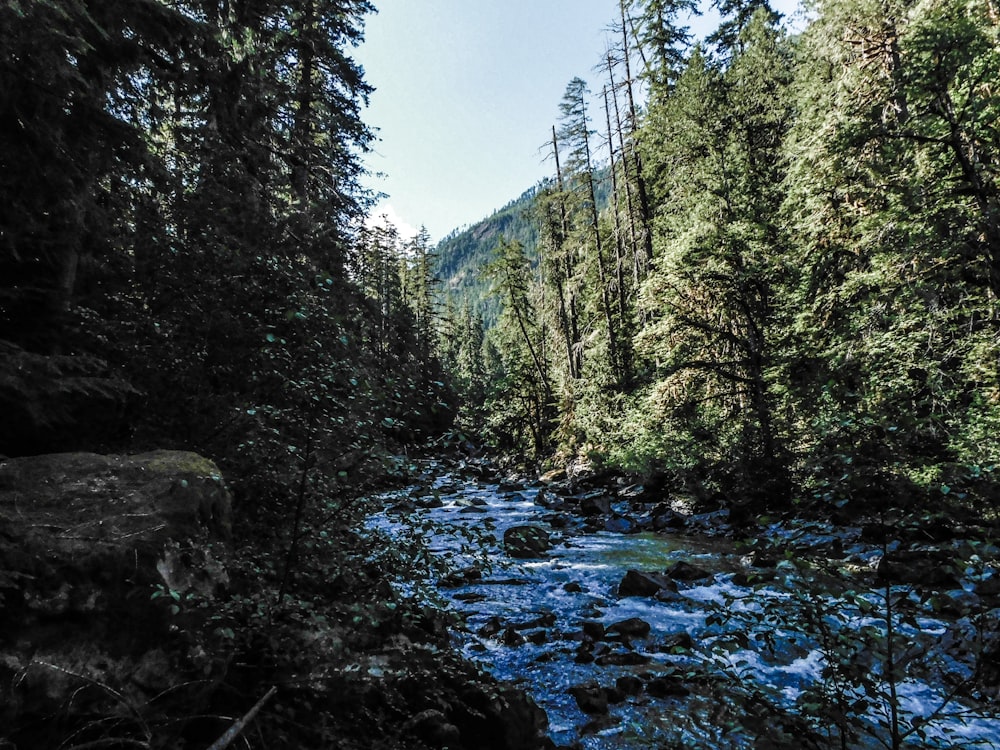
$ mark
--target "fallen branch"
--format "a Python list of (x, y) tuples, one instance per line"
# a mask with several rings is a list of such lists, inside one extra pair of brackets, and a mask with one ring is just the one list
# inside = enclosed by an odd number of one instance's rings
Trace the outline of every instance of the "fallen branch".
[(236, 722), (207, 749), (210, 750), (225, 750), (229, 745), (243, 730), (250, 721), (252, 721), (257, 714), (267, 702), (277, 692), (277, 686), (272, 686), (266, 694), (240, 719)]

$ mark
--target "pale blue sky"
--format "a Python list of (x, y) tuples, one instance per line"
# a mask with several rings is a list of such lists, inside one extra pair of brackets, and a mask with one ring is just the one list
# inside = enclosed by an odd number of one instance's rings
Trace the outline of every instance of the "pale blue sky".
[[(378, 131), (378, 139), (366, 161), (369, 171), (386, 175), (367, 179), (368, 188), (388, 194), (375, 213), (387, 213), (403, 231), (425, 224), (434, 243), (454, 229), (485, 217), (553, 171), (540, 148), (546, 143), (567, 83), (576, 76), (586, 79), (595, 95), (600, 93), (604, 78), (592, 70), (603, 59), (619, 0), (374, 0), (380, 12), (367, 18), (365, 42), (354, 54), (366, 71), (366, 80), (377, 89), (362, 117)], [(691, 25), (701, 35), (715, 24), (703, 17)], [(603, 110), (595, 104), (590, 113), (595, 125), (603, 120)], [(781, 0), (779, 9), (794, 7), (794, 0)]]

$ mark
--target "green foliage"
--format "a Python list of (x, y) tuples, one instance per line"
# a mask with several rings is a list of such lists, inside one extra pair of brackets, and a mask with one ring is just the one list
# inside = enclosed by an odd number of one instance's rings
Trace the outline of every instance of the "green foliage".
[[(337, 696), (336, 673), (419, 613), (422, 603), (403, 604), (387, 580), (412, 573), (412, 566), (373, 558), (393, 545), (363, 525), (372, 506), (357, 499), (363, 489), (399, 480), (405, 472), (391, 457), (443, 434), (454, 419), (454, 397), (436, 354), (428, 247), (403, 248), (395, 236), (359, 228), (370, 198), (357, 183), (371, 135), (359, 114), (370, 90), (348, 52), (360, 39), (366, 0), (250, 2), (0, 2), (0, 326), (0, 397), (18, 404), (39, 435), (5, 435), (2, 450), (29, 452), (73, 448), (138, 451), (150, 447), (184, 446), (217, 460), (235, 494), (237, 565), (233, 597), (209, 614), (209, 603), (168, 589), (153, 593), (177, 628), (181, 652), (205, 654), (207, 674), (225, 674), (231, 658), (242, 665), (230, 677), (248, 691), (301, 672), (322, 687), (290, 687), (273, 705), (284, 718), (266, 720), (267, 745), (307, 746), (331, 745), (337, 733), (302, 728), (310, 699)], [(225, 714), (242, 713), (241, 698), (182, 689), (192, 713), (214, 704)], [(218, 724), (188, 730), (198, 745)], [(209, 630), (194, 633), (194, 623), (208, 616)], [(332, 674), (314, 674), (325, 663)]]
[[(998, 13), (989, 0), (949, 0), (920, 4), (838, 0), (820, 4), (802, 35), (789, 38), (766, 2), (719, 2), (723, 18), (708, 47), (689, 47), (677, 17), (683, 3), (624, 3), (625, 42), (636, 41), (650, 86), (648, 106), (632, 131), (625, 126), (613, 77), (606, 115), (612, 151), (613, 194), (607, 204), (592, 200), (587, 186), (593, 182), (586, 97), (580, 82), (572, 82), (561, 105), (562, 121), (552, 134), (557, 174), (535, 198), (539, 242), (527, 256), (538, 259), (529, 294), (540, 330), (529, 337), (544, 357), (557, 417), (550, 420), (549, 438), (562, 458), (580, 454), (640, 471), (677, 471), (698, 493), (766, 506), (798, 499), (832, 510), (853, 503), (937, 505), (944, 476), (963, 475), (962, 466), (993, 466), (999, 460), (993, 435), (1000, 426), (997, 295), (1000, 200), (997, 187)], [(495, 347), (508, 364), (493, 370), (502, 394), (526, 392), (509, 367), (518, 336), (495, 337)], [(976, 497), (990, 497), (990, 478), (974, 482)], [(652, 231), (651, 251), (642, 253), (644, 231)], [(503, 420), (512, 430), (518, 419), (509, 408)], [(640, 210), (640, 195), (648, 198), (649, 215)], [(609, 75), (626, 61), (610, 59)]]

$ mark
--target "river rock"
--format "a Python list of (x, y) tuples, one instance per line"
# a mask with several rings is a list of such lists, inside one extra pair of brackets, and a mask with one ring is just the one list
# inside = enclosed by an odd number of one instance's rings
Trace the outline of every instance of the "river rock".
[(651, 524), (654, 531), (674, 531), (683, 529), (687, 524), (687, 517), (675, 512), (668, 504), (662, 503), (654, 507), (651, 512)]
[(440, 586), (452, 588), (462, 586), (482, 579), (482, 571), (478, 566), (472, 565), (452, 572), (442, 578), (440, 582)]
[(535, 645), (541, 645), (549, 641), (548, 631), (542, 628), (525, 632), (523, 636), (526, 641)]
[(579, 498), (577, 510), (580, 514), (584, 516), (610, 515), (612, 511), (611, 504), (611, 499), (602, 492), (589, 493)]
[(555, 625), (557, 618), (556, 614), (552, 612), (543, 612), (535, 617), (518, 623), (514, 624), (515, 629), (522, 630), (526, 630), (540, 628), (549, 628)]
[(658, 698), (681, 697), (685, 697), (690, 694), (690, 690), (684, 685), (680, 679), (674, 676), (662, 675), (650, 679), (646, 685), (646, 691), (650, 696)]
[(680, 560), (666, 571), (666, 575), (674, 581), (690, 582), (707, 578), (711, 576), (709, 572), (703, 569)]
[(957, 587), (960, 581), (953, 558), (948, 552), (936, 550), (898, 550), (885, 554), (879, 561), (876, 572), (878, 580), (896, 583), (915, 584), (937, 589)]
[(492, 637), (501, 632), (504, 628), (503, 622), (499, 617), (494, 615), (489, 618), (477, 632), (478, 636), (487, 638)]
[(594, 662), (593, 646), (592, 642), (585, 641), (575, 650), (574, 657), (574, 662), (578, 664), (589, 664)]
[(664, 653), (685, 653), (691, 651), (694, 647), (694, 641), (692, 636), (685, 630), (680, 632), (666, 635), (658, 645), (658, 650)]
[(580, 709), (586, 714), (604, 714), (608, 712), (609, 699), (607, 691), (595, 682), (589, 682), (571, 687), (568, 692), (572, 695)]
[(541, 520), (553, 529), (565, 529), (571, 526), (572, 520), (569, 516), (562, 513), (552, 513), (544, 515)]
[(596, 641), (600, 641), (605, 638), (606, 630), (604, 624), (596, 620), (588, 620), (583, 622), (581, 627), (584, 637)]
[(958, 588), (948, 591), (940, 592), (933, 600), (935, 611), (953, 618), (959, 618), (984, 610), (982, 599), (975, 593)]
[(742, 558), (742, 563), (750, 567), (774, 569), (777, 566), (778, 560), (774, 554), (761, 550), (753, 550)]
[(612, 651), (600, 655), (595, 658), (595, 663), (599, 666), (638, 666), (648, 664), (652, 658), (634, 651)]
[(644, 638), (650, 634), (651, 627), (648, 622), (637, 617), (633, 617), (614, 623), (607, 628), (607, 634), (621, 636), (625, 638)]
[(514, 627), (508, 625), (504, 630), (499, 640), (505, 645), (512, 647), (517, 647), (523, 645), (526, 641), (525, 637), (518, 632)]
[(439, 494), (432, 492), (420, 492), (411, 498), (416, 507), (423, 509), (435, 509), (443, 507), (444, 503)]
[(609, 532), (623, 534), (629, 534), (636, 533), (639, 529), (636, 521), (628, 517), (615, 514), (610, 518), (606, 519), (604, 523), (604, 529)]
[(527, 525), (509, 527), (505, 532), (503, 538), (506, 551), (512, 557), (520, 559), (526, 559), (542, 557), (552, 546), (549, 534), (542, 527)]
[(618, 677), (615, 684), (617, 689), (625, 696), (636, 696), (641, 694), (643, 690), (643, 684), (641, 679), (633, 675), (623, 675)]
[(975, 584), (974, 589), (976, 594), (980, 597), (990, 602), (995, 606), (1000, 599), (1000, 574), (996, 570), (992, 570), (982, 576)]
[(677, 592), (677, 586), (675, 582), (666, 576), (656, 572), (645, 572), (629, 569), (618, 586), (618, 596), (623, 597), (652, 597), (662, 591)]

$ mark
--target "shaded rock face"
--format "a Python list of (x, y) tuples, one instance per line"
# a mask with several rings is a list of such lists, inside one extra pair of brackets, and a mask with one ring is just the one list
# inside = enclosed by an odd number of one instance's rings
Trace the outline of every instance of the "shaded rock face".
[(224, 566), (225, 542), (231, 531), (231, 500), (218, 469), (213, 462), (189, 452), (159, 451), (130, 457), (75, 453), (8, 459), (0, 463), (0, 643), (0, 719), (16, 738), (15, 715), (23, 726), (57, 714), (72, 723), (74, 717), (120, 713), (128, 704), (141, 705), (181, 680), (170, 652), (171, 623), (195, 624), (193, 602), (210, 602), (229, 581)]

